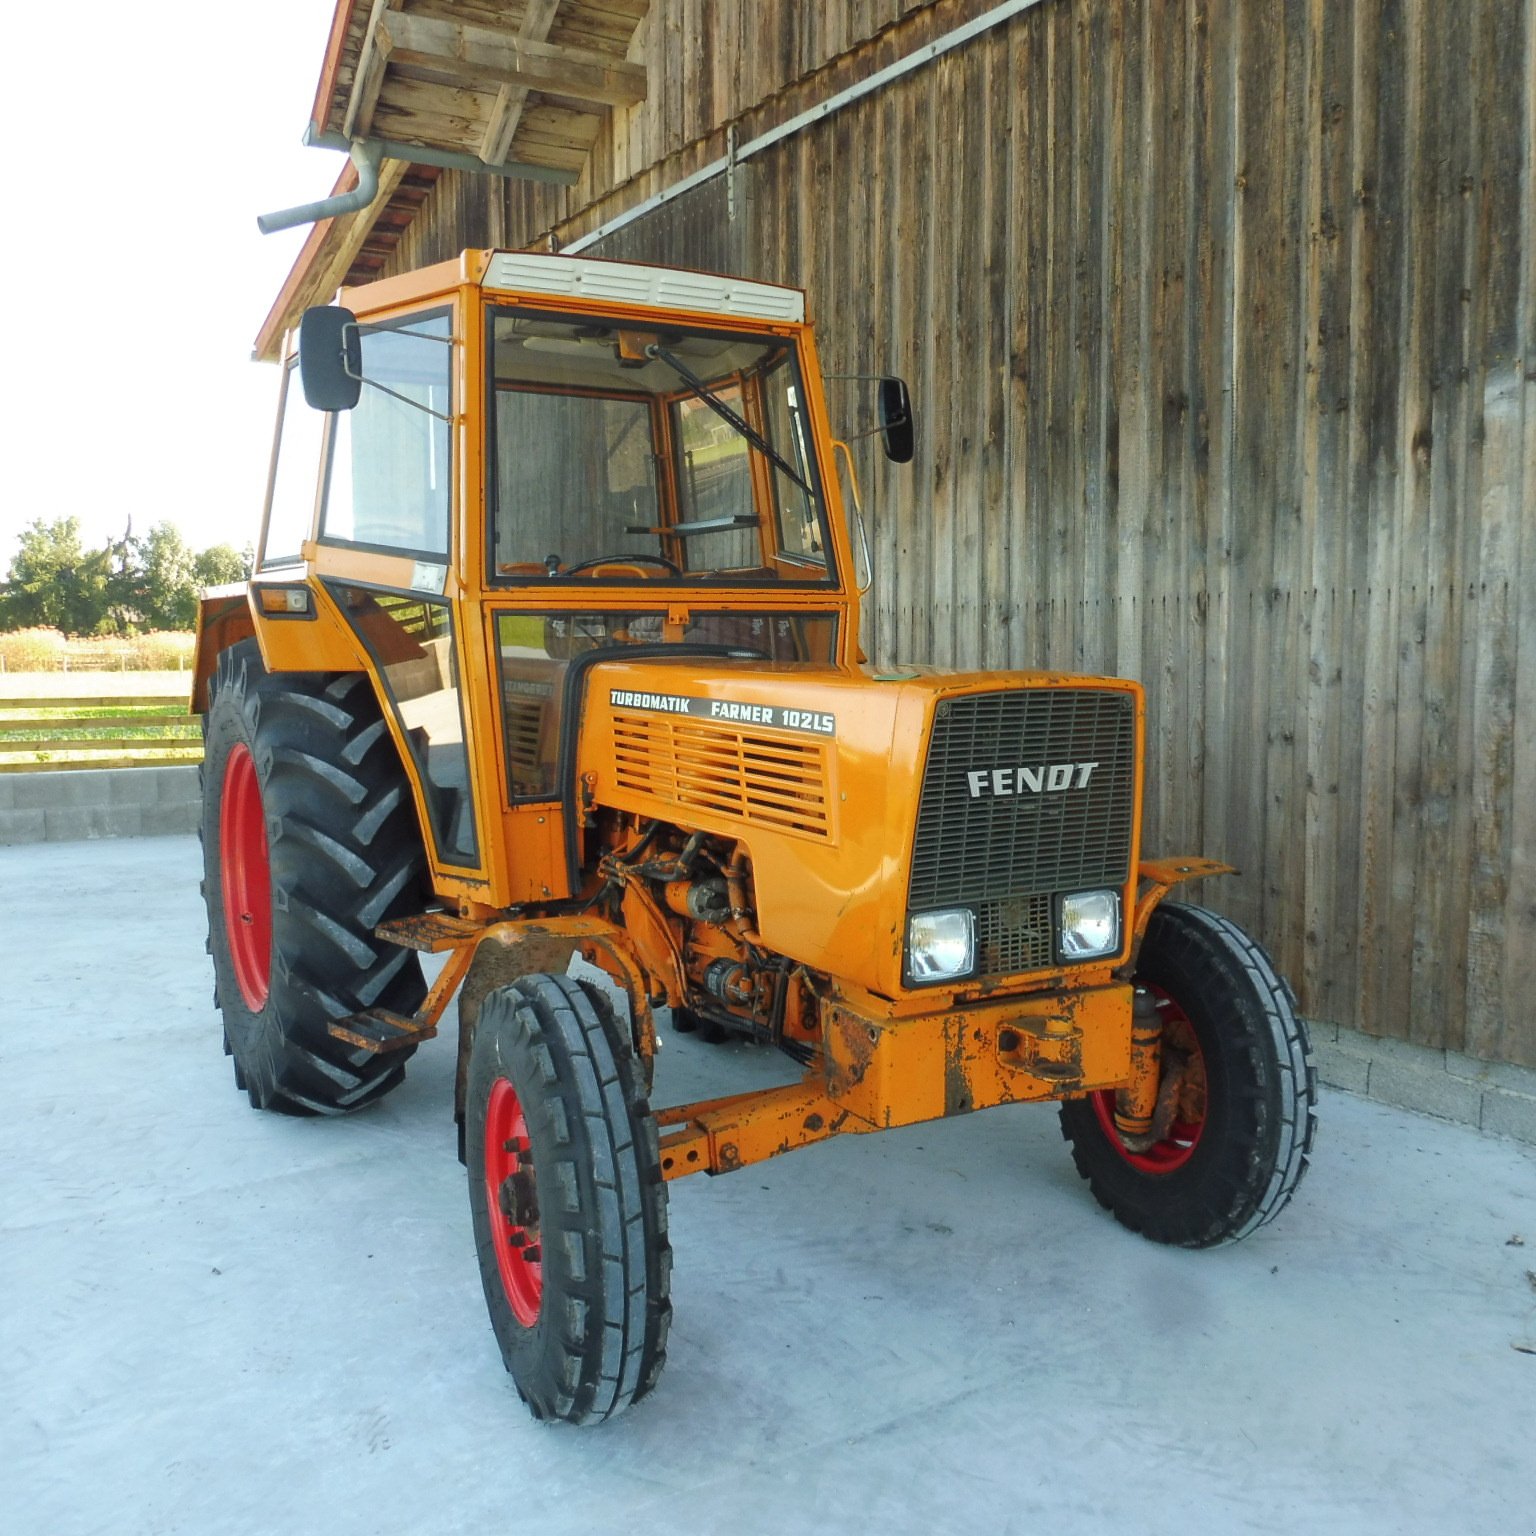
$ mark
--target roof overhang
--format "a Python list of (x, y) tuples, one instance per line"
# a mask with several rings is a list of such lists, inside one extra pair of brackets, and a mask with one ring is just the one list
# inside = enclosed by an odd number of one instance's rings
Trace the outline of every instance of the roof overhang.
[[(338, 0), (305, 142), (322, 147), (344, 148), (369, 141), (381, 151), (380, 191), (369, 208), (316, 223), (256, 340), (257, 358), (276, 359), (284, 336), (307, 305), (327, 300), (340, 287), (374, 279), (444, 167), (569, 184), (578, 179), (608, 111), (642, 102), (648, 89), (645, 68), (626, 59), (651, 0), (528, 0), (516, 6), (491, 0)], [(338, 195), (356, 186), (356, 170), (348, 164), (333, 190)]]

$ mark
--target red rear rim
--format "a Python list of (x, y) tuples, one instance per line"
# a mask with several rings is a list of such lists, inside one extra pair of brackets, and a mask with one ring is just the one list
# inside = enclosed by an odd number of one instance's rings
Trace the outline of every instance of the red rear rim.
[(252, 754), (244, 743), (237, 743), (226, 760), (220, 806), (220, 865), (222, 898), (228, 946), (238, 987), (248, 1009), (255, 1014), (266, 1006), (270, 985), (272, 919), (269, 851), (259, 783)]
[(484, 1129), (484, 1167), (487, 1205), (497, 1265), (506, 1299), (517, 1321), (524, 1327), (532, 1327), (540, 1315), (543, 1286), (536, 1184), (526, 1118), (511, 1081), (501, 1077), (493, 1084), (487, 1106)]
[(1168, 995), (1151, 987), (1163, 1025), (1164, 1063), (1166, 1071), (1174, 1054), (1184, 1057), (1183, 1079), (1174, 1115), (1166, 1136), (1140, 1153), (1126, 1147), (1115, 1124), (1115, 1091), (1105, 1089), (1089, 1096), (1099, 1125), (1108, 1142), (1126, 1162), (1141, 1172), (1154, 1175), (1167, 1175), (1183, 1167), (1193, 1155), (1203, 1135), (1208, 1113), (1206, 1068), (1198, 1039), (1188, 1017)]

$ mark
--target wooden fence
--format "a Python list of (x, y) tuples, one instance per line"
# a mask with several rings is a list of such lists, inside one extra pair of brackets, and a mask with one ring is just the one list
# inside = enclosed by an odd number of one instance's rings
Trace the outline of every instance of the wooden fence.
[(80, 697), (29, 697), (0, 699), (0, 773), (153, 766), (200, 762), (203, 750), (198, 718), (189, 713), (188, 698), (182, 694)]

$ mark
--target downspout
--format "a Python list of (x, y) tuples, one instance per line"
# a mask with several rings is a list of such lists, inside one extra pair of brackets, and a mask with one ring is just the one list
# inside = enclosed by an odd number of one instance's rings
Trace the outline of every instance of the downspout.
[(382, 149), (376, 141), (357, 140), (352, 142), (349, 153), (358, 178), (356, 186), (352, 190), (316, 202), (262, 215), (257, 220), (260, 231), (267, 234), (299, 225), (336, 217), (367, 208), (376, 198), (379, 186), (379, 172)]

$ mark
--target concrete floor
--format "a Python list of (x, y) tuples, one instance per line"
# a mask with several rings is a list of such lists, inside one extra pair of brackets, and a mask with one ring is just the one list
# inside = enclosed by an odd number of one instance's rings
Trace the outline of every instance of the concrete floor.
[[(1087, 1532), (1532, 1533), (1536, 1525), (1536, 1149), (1329, 1092), (1312, 1170), (1290, 1210), (1252, 1240), (1210, 1255), (1161, 1250), (1116, 1228), (1078, 1183), (1048, 1107), (1006, 1110), (868, 1139), (848, 1138), (724, 1179), (672, 1186), (676, 1318), (667, 1370), (653, 1398), (618, 1422), (585, 1432), (532, 1424), (502, 1371), (483, 1309), (451, 1124), (452, 1038), (427, 1045), (392, 1099), (352, 1121), (298, 1121), (253, 1113), (234, 1089), (210, 1005), (195, 840), (180, 837), (0, 848), (0, 940), (6, 960), (0, 1063), (0, 1531), (9, 1536), (158, 1532), (763, 1532)], [(658, 1099), (674, 1100), (781, 1076), (774, 1057), (672, 1037), (663, 1055)]]

